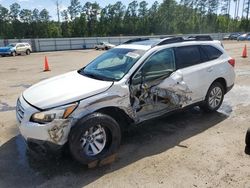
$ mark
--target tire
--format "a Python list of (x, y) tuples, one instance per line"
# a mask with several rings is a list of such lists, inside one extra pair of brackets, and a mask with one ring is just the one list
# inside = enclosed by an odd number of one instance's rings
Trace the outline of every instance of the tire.
[(95, 47), (95, 50), (98, 50), (98, 47)]
[(200, 108), (207, 112), (213, 112), (219, 109), (223, 101), (225, 92), (224, 88), (221, 83), (217, 82), (214, 82), (210, 87), (207, 93), (204, 103), (201, 106), (200, 104)]
[(246, 146), (249, 148), (250, 148), (250, 127), (247, 131), (245, 139)]
[(13, 51), (12, 53), (11, 51), (11, 56), (15, 57), (17, 55), (15, 51)]
[[(82, 164), (86, 165), (92, 162), (101, 160), (106, 158), (114, 154), (118, 149), (120, 145), (121, 139), (121, 132), (120, 127), (116, 121), (111, 117), (107, 115), (99, 113), (94, 113), (90, 115), (79, 120), (76, 124), (72, 129), (69, 135), (69, 148), (70, 152), (74, 159), (75, 159)], [(97, 142), (99, 146), (99, 150), (96, 144)], [(97, 133), (94, 135), (95, 131)], [(94, 147), (96, 149), (91, 149)]]
[(31, 51), (29, 49), (27, 50), (26, 51), (26, 55), (30, 55)]
[(106, 47), (105, 46), (105, 50), (108, 50), (110, 48)]

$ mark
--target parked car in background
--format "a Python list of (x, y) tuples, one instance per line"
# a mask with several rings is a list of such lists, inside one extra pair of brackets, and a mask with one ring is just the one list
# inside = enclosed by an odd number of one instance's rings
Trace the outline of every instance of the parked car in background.
[(228, 34), (223, 37), (223, 40), (237, 40), (237, 38), (242, 34), (238, 33), (230, 33), (232, 34)]
[(237, 40), (238, 38), (241, 34), (242, 33), (233, 33), (231, 34), (229, 39), (232, 40)]
[(97, 50), (102, 49), (103, 50), (107, 50), (115, 47), (115, 45), (111, 44), (108, 42), (101, 42), (97, 44), (97, 46), (96, 44), (94, 48)]
[(250, 33), (246, 33), (241, 35), (236, 39), (239, 41), (250, 40)]
[(11, 43), (4, 47), (0, 47), (0, 55), (3, 56), (9, 55), (14, 56), (22, 54), (30, 55), (31, 51), (32, 53), (32, 48), (30, 44), (28, 43)]
[(223, 38), (223, 40), (230, 40), (230, 34), (226, 34)]

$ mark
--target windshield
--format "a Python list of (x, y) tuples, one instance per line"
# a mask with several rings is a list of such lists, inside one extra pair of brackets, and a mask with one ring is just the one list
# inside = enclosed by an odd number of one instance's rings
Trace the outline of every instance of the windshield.
[(15, 47), (15, 45), (13, 44), (8, 44), (7, 47)]
[(101, 80), (112, 81), (117, 81), (121, 79), (130, 69), (145, 52), (144, 50), (129, 49), (115, 48), (101, 55), (94, 60), (83, 69), (80, 70), (79, 73), (86, 76)]

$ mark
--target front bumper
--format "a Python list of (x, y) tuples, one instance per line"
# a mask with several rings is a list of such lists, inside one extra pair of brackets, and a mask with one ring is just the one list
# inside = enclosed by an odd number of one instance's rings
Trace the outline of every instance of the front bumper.
[(0, 52), (0, 55), (11, 55), (12, 52)]
[(34, 139), (32, 140), (37, 140), (49, 142), (58, 145), (63, 145), (67, 142), (69, 133), (74, 120), (70, 118), (66, 119), (56, 119), (50, 123), (44, 124), (35, 123), (30, 121), (30, 117), (35, 113), (39, 112), (39, 110), (38, 110), (27, 103), (22, 96), (18, 99), (17, 105), (16, 112), (18, 124), (18, 127), (22, 136), (27, 140)]

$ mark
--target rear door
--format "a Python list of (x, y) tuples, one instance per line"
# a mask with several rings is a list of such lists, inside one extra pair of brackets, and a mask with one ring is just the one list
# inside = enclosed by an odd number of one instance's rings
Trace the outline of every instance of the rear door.
[(211, 63), (212, 59), (208, 55), (204, 49), (199, 45), (189, 45), (191, 46), (187, 46), (177, 47), (175, 48), (176, 64), (177, 67), (183, 76), (183, 80), (187, 85), (192, 92), (190, 96), (191, 96), (192, 100), (191, 99), (190, 103), (194, 103), (199, 102), (204, 100), (207, 92), (210, 85), (213, 81), (214, 77), (213, 72), (215, 71), (214, 68), (214, 63)]

